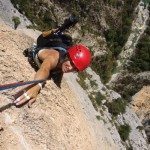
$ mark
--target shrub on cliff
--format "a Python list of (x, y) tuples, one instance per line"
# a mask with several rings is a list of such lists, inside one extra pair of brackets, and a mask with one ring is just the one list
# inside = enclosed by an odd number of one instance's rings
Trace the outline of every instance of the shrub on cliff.
[(92, 61), (91, 68), (100, 76), (103, 83), (107, 83), (109, 80), (111, 76), (112, 72), (113, 72), (116, 65), (116, 63), (114, 59), (113, 60), (112, 52), (108, 51), (107, 54), (100, 56), (96, 56)]
[(110, 113), (114, 116), (116, 116), (120, 114), (120, 113), (124, 113), (126, 108), (127, 103), (123, 100), (123, 99), (119, 98), (117, 99), (112, 102), (107, 103), (106, 105), (108, 108), (109, 113)]
[(118, 131), (122, 140), (125, 141), (128, 139), (129, 135), (129, 134), (131, 130), (130, 126), (127, 124), (123, 125), (122, 125), (118, 127)]
[(14, 23), (14, 27), (16, 30), (18, 26), (21, 22), (20, 23), (20, 18), (16, 16), (13, 16), (12, 20)]

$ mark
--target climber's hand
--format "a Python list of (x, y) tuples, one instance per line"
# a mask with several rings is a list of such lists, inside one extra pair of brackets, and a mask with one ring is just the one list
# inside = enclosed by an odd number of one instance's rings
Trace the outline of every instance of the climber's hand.
[(27, 102), (28, 102), (28, 106), (31, 107), (31, 106), (35, 101), (38, 94), (40, 90), (40, 87), (37, 85), (31, 85), (33, 86), (28, 86), (28, 87), (18, 92), (15, 96), (14, 104), (17, 106), (21, 105)]

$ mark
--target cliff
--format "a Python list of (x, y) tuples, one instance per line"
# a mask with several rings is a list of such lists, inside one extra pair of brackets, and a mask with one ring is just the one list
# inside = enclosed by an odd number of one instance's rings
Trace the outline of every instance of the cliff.
[[(23, 50), (31, 46), (38, 36), (41, 33), (35, 29), (45, 30), (56, 26), (62, 22), (69, 12), (73, 12), (80, 17), (80, 21), (77, 26), (69, 31), (72, 36), (74, 41), (78, 43), (83, 43), (89, 47), (93, 53), (93, 60), (91, 66), (85, 72), (77, 74), (66, 74), (63, 79), (61, 89), (56, 86), (52, 80), (47, 81), (46, 87), (40, 93), (35, 104), (30, 109), (25, 105), (19, 109), (12, 105), (13, 95), (18, 92), (21, 88), (0, 92), (0, 109), (1, 113), (0, 120), (0, 149), (4, 150), (11, 149), (19, 150), (21, 149), (34, 150), (43, 149), (47, 150), (51, 149), (58, 150), (62, 149), (85, 150), (114, 150), (130, 149), (137, 150), (149, 150), (147, 136), (149, 139), (149, 115), (149, 104), (147, 100), (149, 93), (148, 86), (143, 90), (133, 97), (133, 102), (131, 106), (132, 96), (141, 89), (144, 85), (148, 85), (150, 80), (149, 67), (149, 52), (145, 41), (149, 40), (147, 37), (149, 30), (147, 24), (149, 17), (148, 5), (138, 0), (116, 1), (98, 1), (94, 0), (84, 1), (58, 1), (36, 0), (38, 1), (11, 0), (17, 9), (15, 9), (9, 0), (0, 0), (0, 63), (0, 84), (10, 83), (18, 81), (28, 81), (33, 79), (35, 73), (33, 68), (29, 64), (27, 60), (23, 55)], [(16, 29), (15, 25), (18, 20), (18, 16), (20, 21)], [(136, 49), (138, 42), (142, 44)], [(136, 56), (139, 52), (143, 52), (140, 56)], [(11, 20), (15, 16), (17, 20), (13, 21)], [(140, 41), (141, 37), (144, 37), (143, 42)], [(26, 28), (34, 28), (33, 30)], [(145, 130), (147, 134), (146, 138)]]
[(149, 126), (150, 122), (149, 124), (150, 118), (150, 86), (146, 86), (144, 87), (137, 93), (133, 96), (132, 104), (133, 109), (136, 113), (142, 122), (143, 124), (143, 128), (144, 128), (146, 132), (148, 137), (148, 141), (150, 142), (150, 124)]
[[(34, 106), (30, 110), (26, 105), (20, 108), (16, 108), (15, 106), (11, 105), (13, 99), (13, 95), (21, 88), (1, 92), (0, 97), (0, 108), (1, 114), (0, 118), (1, 126), (0, 137), (1, 141), (0, 145), (0, 149), (13, 149), (17, 150), (24, 149), (34, 149), (38, 150), (45, 149), (74, 149), (89, 150), (93, 149), (95, 150), (100, 148), (103, 149), (116, 149), (116, 146), (111, 138), (111, 136), (107, 130), (103, 125), (93, 129), (83, 111), (78, 99), (74, 93), (70, 89), (67, 84), (65, 80), (63, 80), (61, 90), (52, 81), (48, 81), (44, 90), (40, 93), (36, 102)], [(23, 80), (24, 81), (32, 80), (35, 73), (32, 67), (28, 63), (27, 59), (22, 54), (23, 50), (30, 46), (34, 40), (24, 34), (20, 30), (16, 31), (11, 28), (4, 25), (0, 25), (0, 83), (2, 84), (15, 82)], [(100, 134), (99, 138), (95, 136), (94, 130)]]

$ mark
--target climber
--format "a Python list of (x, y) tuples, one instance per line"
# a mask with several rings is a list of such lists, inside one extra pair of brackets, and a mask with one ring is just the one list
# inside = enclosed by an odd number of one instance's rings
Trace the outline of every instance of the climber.
[[(45, 38), (49, 36), (51, 34), (47, 34), (49, 35), (43, 33), (38, 39), (37, 42), (38, 47), (37, 47), (31, 51), (27, 51), (30, 53), (29, 56), (32, 54), (32, 60), (39, 68), (34, 77), (35, 80), (48, 79), (51, 74), (54, 74), (55, 77), (55, 72), (59, 72), (59, 74), (60, 74), (77, 71), (82, 71), (87, 68), (90, 64), (91, 60), (91, 54), (89, 49), (85, 46), (81, 44), (72, 45), (70, 41), (70, 43), (67, 41), (71, 39), (67, 37), (69, 36), (63, 37), (66, 35), (62, 34), (58, 36), (53, 34), (52, 37), (53, 38), (49, 37), (51, 44), (47, 46), (42, 45), (42, 46), (39, 44), (41, 40), (41, 36)], [(15, 98), (14, 103), (17, 106), (21, 105), (27, 102), (28, 102), (28, 106), (31, 107), (32, 103), (34, 103), (38, 94), (43, 87), (45, 83), (39, 83), (27, 87), (19, 92), (18, 93)], [(53, 42), (52, 38), (53, 39), (55, 40)]]

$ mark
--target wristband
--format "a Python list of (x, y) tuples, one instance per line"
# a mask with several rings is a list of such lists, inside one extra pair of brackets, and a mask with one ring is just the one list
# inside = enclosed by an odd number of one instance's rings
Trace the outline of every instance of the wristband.
[(41, 90), (43, 88), (42, 83), (38, 83), (38, 84), (40, 87)]

